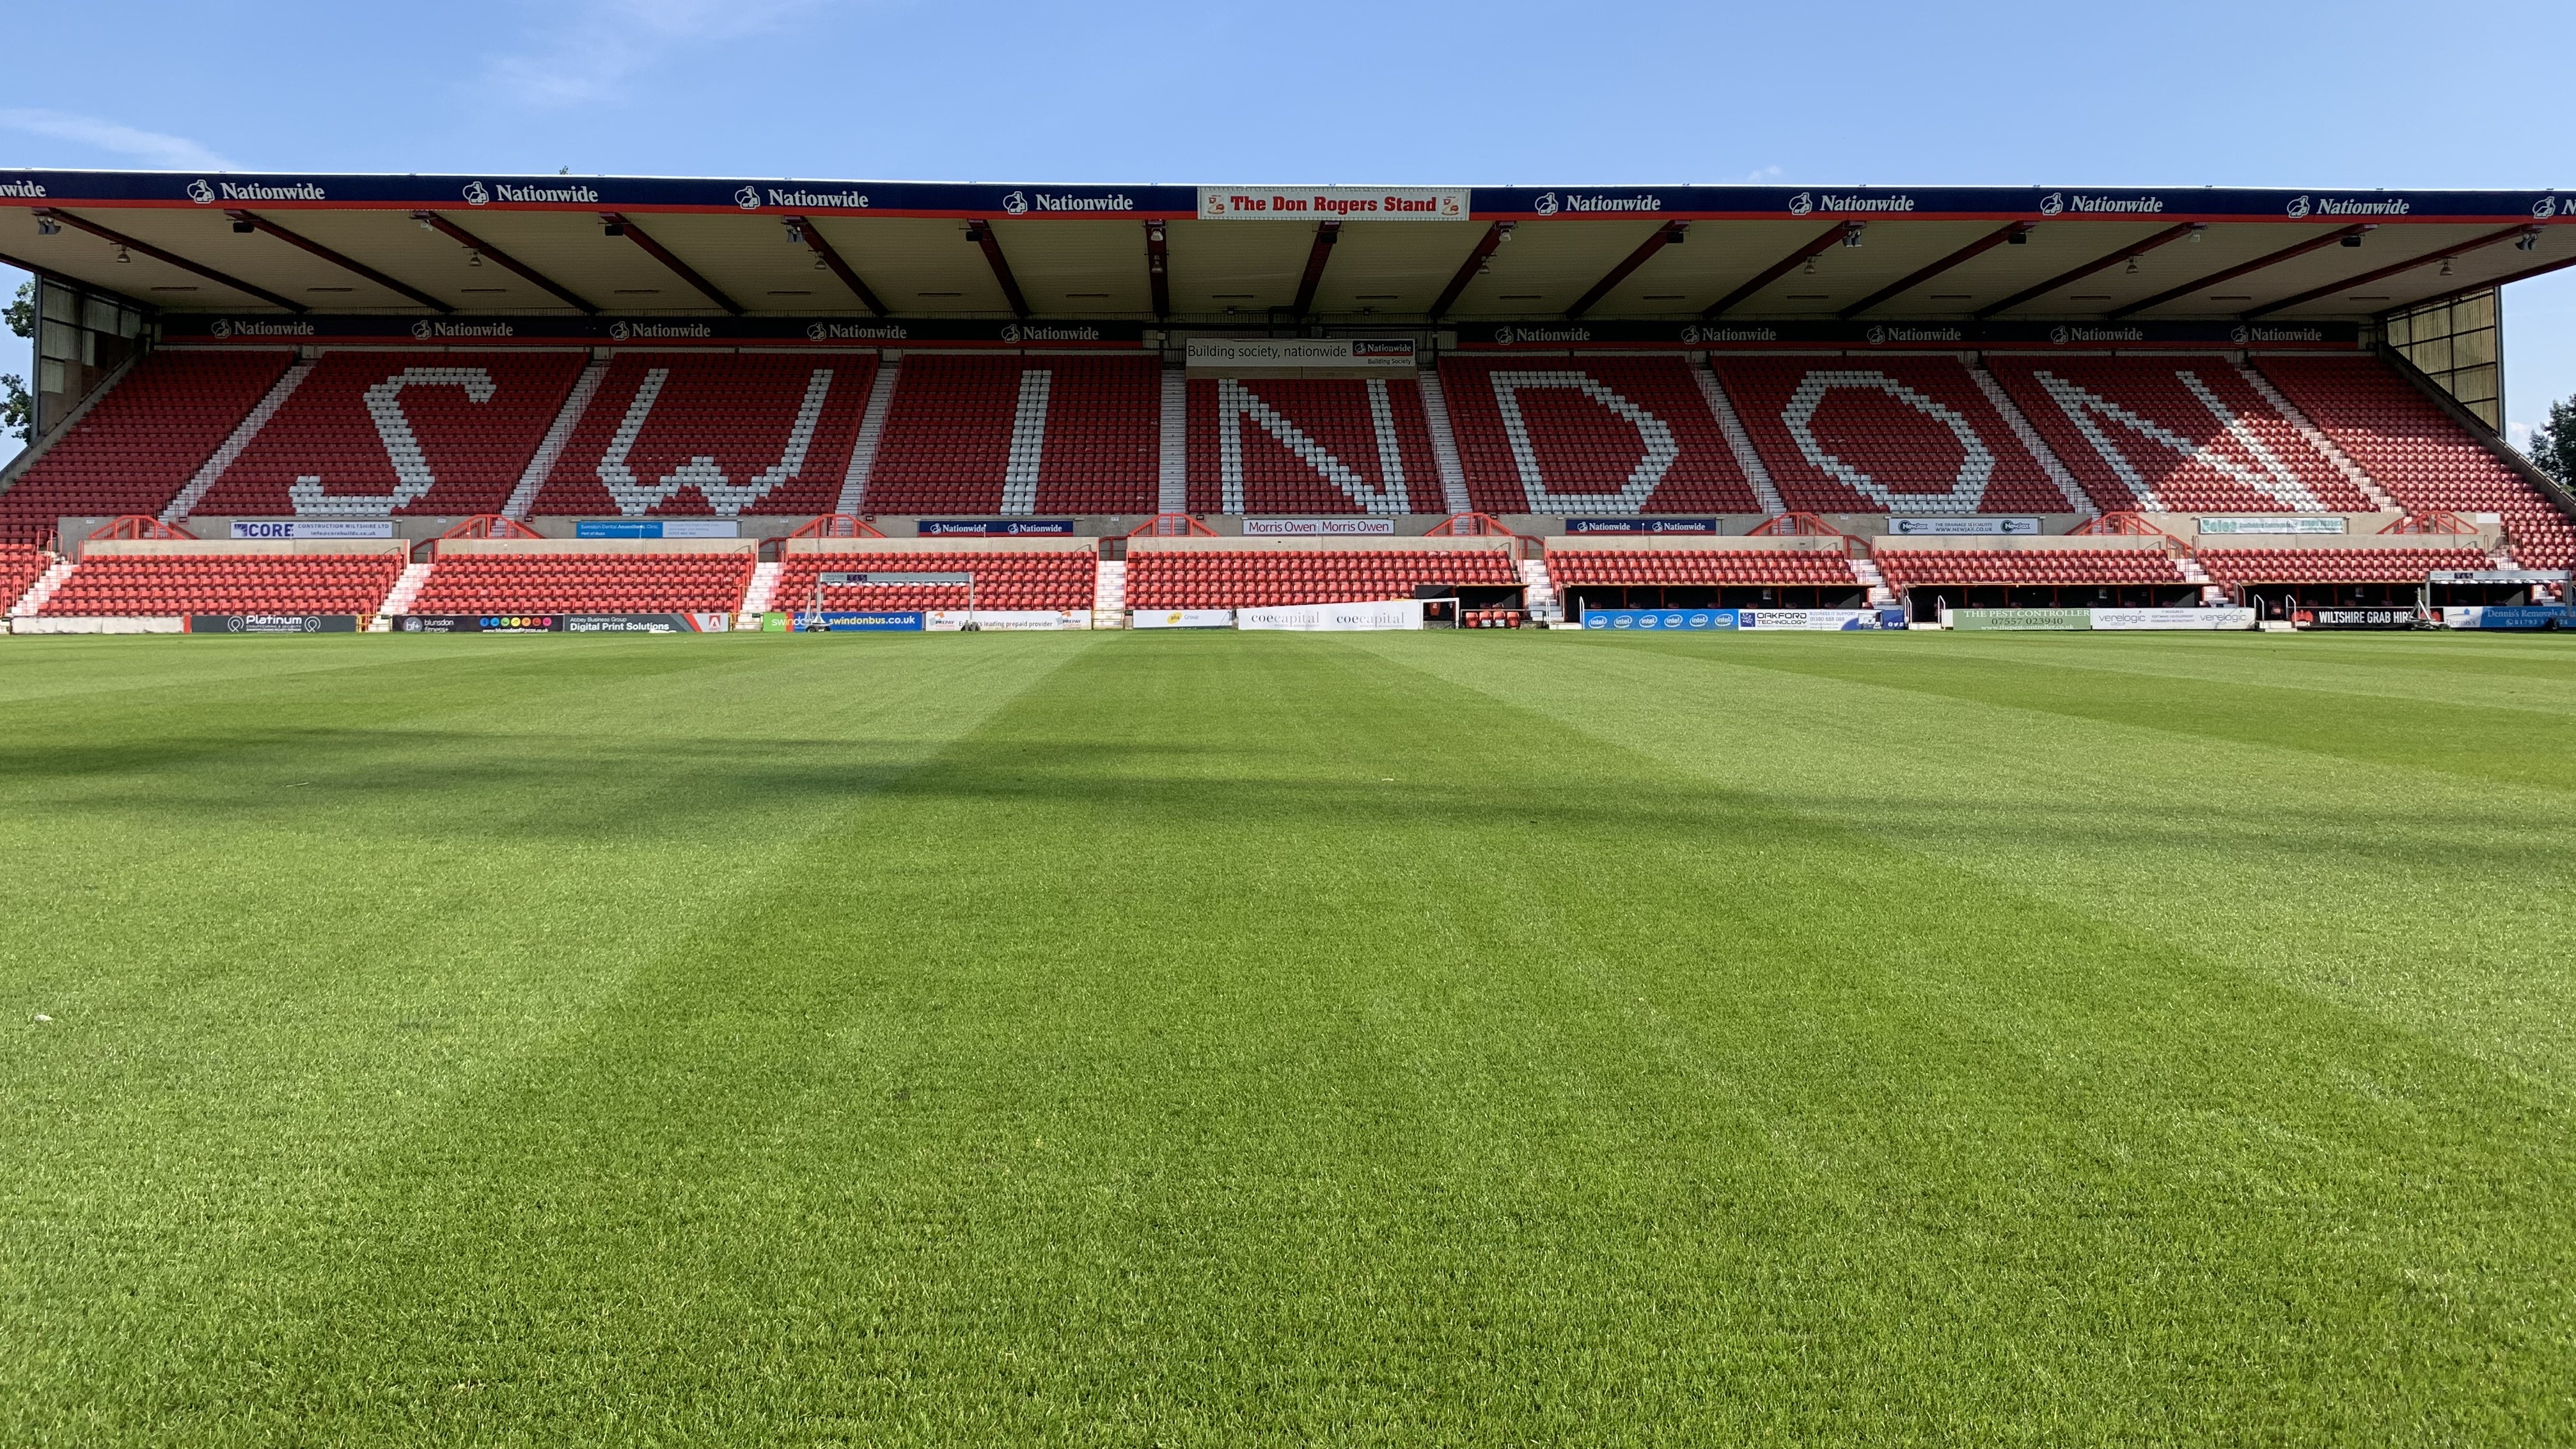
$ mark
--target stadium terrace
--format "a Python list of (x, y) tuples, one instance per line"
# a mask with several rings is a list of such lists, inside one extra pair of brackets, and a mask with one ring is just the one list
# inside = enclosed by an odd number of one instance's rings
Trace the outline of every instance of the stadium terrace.
[(2558, 192), (2034, 188), (1061, 186), (649, 177), (262, 176), (44, 171), (0, 175), (0, 257), (40, 277), (39, 438), (0, 480), (13, 631), (163, 629), (201, 617), (451, 633), (478, 619), (544, 619), (581, 632), (752, 627), (811, 614), (1086, 629), (1319, 610), (1345, 627), (1546, 624), (1699, 628), (1960, 626), (1997, 609), (2051, 626), (2158, 627), (2555, 618), (2576, 553), (2576, 503), (2494, 436), (2498, 365), (2455, 366), (2451, 340), (2494, 330), (2502, 285), (2576, 262), (2576, 231)]

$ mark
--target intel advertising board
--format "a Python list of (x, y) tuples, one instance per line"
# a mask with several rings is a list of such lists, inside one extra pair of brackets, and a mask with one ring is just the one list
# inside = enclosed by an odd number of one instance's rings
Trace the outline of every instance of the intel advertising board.
[(1587, 630), (1603, 630), (1660, 633), (1732, 631), (1739, 627), (1737, 609), (1629, 609), (1585, 610), (1582, 615), (1582, 627)]

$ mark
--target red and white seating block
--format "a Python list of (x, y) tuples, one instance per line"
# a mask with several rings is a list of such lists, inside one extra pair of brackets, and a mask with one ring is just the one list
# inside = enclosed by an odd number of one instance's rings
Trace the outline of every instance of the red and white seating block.
[(1826, 359), (1721, 357), (1715, 369), (1785, 505), (1794, 510), (1834, 513), (1973, 514), (1991, 512), (2049, 513), (2067, 510), (2066, 499), (1957, 357), (1867, 356)]

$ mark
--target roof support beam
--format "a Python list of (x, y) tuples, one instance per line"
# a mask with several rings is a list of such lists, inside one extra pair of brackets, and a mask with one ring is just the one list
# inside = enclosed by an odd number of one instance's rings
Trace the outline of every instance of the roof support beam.
[(2486, 280), (2406, 304), (2409, 308), (2426, 306), (2503, 287), (2509, 284), (2576, 266), (2576, 254)]
[(809, 218), (802, 216), (787, 216), (783, 221), (837, 278), (878, 318), (890, 315), (884, 304), (829, 242), (820, 233)]
[(507, 253), (484, 241), (438, 212), (416, 211), (411, 214), (414, 220), (435, 230), (479, 255), (488, 258), (585, 315), (595, 315), (599, 309), (588, 301)]
[(1429, 310), (1429, 320), (1437, 322), (1453, 307), (1468, 285), (1487, 268), (1491, 255), (1511, 236), (1515, 223), (1508, 221), (1496, 221), (1491, 224)]
[(98, 236), (130, 251), (137, 252), (295, 313), (305, 313), (308, 307), (254, 285), (128, 236), (68, 212), (53, 208), (36, 208), (34, 215), (50, 218)]
[(1817, 255), (1861, 229), (1864, 224), (1855, 220), (1831, 224), (1826, 230), (1706, 308), (1701, 315), (1704, 320), (1714, 320)]
[(456, 309), (437, 298), (410, 286), (255, 213), (239, 209), (231, 209), (225, 214), (236, 223), (252, 227), (333, 264), (377, 285), (441, 313), (451, 313)]
[(1014, 316), (1024, 320), (1030, 315), (1030, 308), (1001, 249), (989, 219), (977, 218), (967, 223), (967, 238), (978, 245)]
[(1976, 311), (1973, 317), (1983, 320), (2031, 301), (2134, 257), (2197, 233), (2203, 229), (2200, 224), (2184, 223), (2167, 228), (2140, 241), (2123, 247)]
[(1570, 320), (1578, 320), (1620, 283), (1666, 246), (1681, 243), (1687, 234), (1688, 223), (1677, 222), (1662, 225), (1572, 304), (1564, 314)]
[(1969, 244), (1864, 298), (1838, 313), (1840, 320), (1848, 321), (1871, 308), (1902, 294), (1967, 261), (2032, 230), (2035, 224), (2015, 221)]
[(604, 223), (621, 229), (624, 235), (721, 309), (734, 316), (743, 316), (745, 309), (622, 214), (604, 212), (599, 214)]
[(2349, 287), (2365, 285), (2430, 264), (2517, 238), (2532, 230), (2528, 225), (2515, 225), (2454, 246), (2439, 249), (2406, 261), (2396, 263), (2245, 311), (2239, 315), (2249, 320), (2317, 300)]
[(2107, 314), (2110, 319), (2117, 320), (2199, 291), (2342, 242), (2345, 237), (2358, 237), (2375, 228), (2373, 224), (2363, 223), (2337, 228), (2294, 245), (2115, 309)]
[(1168, 318), (1170, 311), (1170, 299), (1168, 257), (1164, 222), (1158, 220), (1144, 222), (1149, 278), (1153, 312), (1158, 321)]
[(1342, 225), (1337, 219), (1318, 222), (1310, 246), (1309, 254), (1292, 307), (1292, 316), (1301, 321), (1308, 315)]

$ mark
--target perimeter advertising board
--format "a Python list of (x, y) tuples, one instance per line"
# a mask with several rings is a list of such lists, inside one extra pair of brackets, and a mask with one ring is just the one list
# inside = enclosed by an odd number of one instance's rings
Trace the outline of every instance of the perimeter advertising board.
[(1731, 631), (1737, 628), (1737, 611), (1730, 609), (1613, 609), (1583, 611), (1582, 624), (1583, 629), (1665, 633)]
[(917, 534), (923, 537), (963, 536), (975, 537), (1072, 536), (1075, 531), (1074, 519), (1015, 519), (962, 520), (924, 519), (917, 521)]
[(186, 632), (193, 634), (260, 634), (265, 635), (351, 633), (359, 632), (360, 619), (350, 614), (318, 615), (283, 613), (235, 613), (231, 614), (195, 614), (187, 617)]
[(919, 611), (800, 611), (793, 615), (790, 624), (791, 632), (923, 632), (926, 627), (926, 615)]
[(489, 634), (581, 633), (666, 634), (729, 632), (733, 616), (719, 612), (684, 613), (461, 615), (406, 615), (392, 622), (393, 632), (449, 634), (466, 633)]
[(1349, 632), (1389, 630), (1421, 630), (1424, 626), (1424, 603), (1418, 600), (1332, 604), (1238, 609), (1237, 628), (1249, 631)]
[(2442, 626), (2452, 629), (2502, 630), (2576, 630), (2576, 610), (2563, 605), (2488, 605), (2484, 606), (2448, 606), (2441, 609)]
[(1130, 614), (1130, 627), (1138, 629), (1201, 629), (1234, 627), (1235, 619), (1233, 610), (1185, 609), (1181, 610), (1135, 610)]
[(2001, 631), (2230, 631), (2255, 629), (2257, 621), (2253, 608), (2206, 607), (1953, 609), (1946, 616), (1949, 628), (1960, 630)]
[(739, 537), (739, 522), (732, 519), (662, 519), (623, 518), (611, 520), (580, 520), (576, 522), (576, 539), (729, 539)]
[(1390, 518), (1342, 517), (1338, 518), (1293, 519), (1245, 518), (1242, 527), (1244, 536), (1392, 536), (1395, 532), (1395, 521)]
[(229, 538), (236, 540), (361, 540), (390, 539), (395, 536), (393, 520), (389, 519), (361, 519), (232, 520), (229, 525)]
[(1620, 535), (1715, 535), (1720, 532), (1718, 520), (1711, 518), (1651, 517), (1568, 517), (1565, 521), (1567, 535), (1615, 534)]

